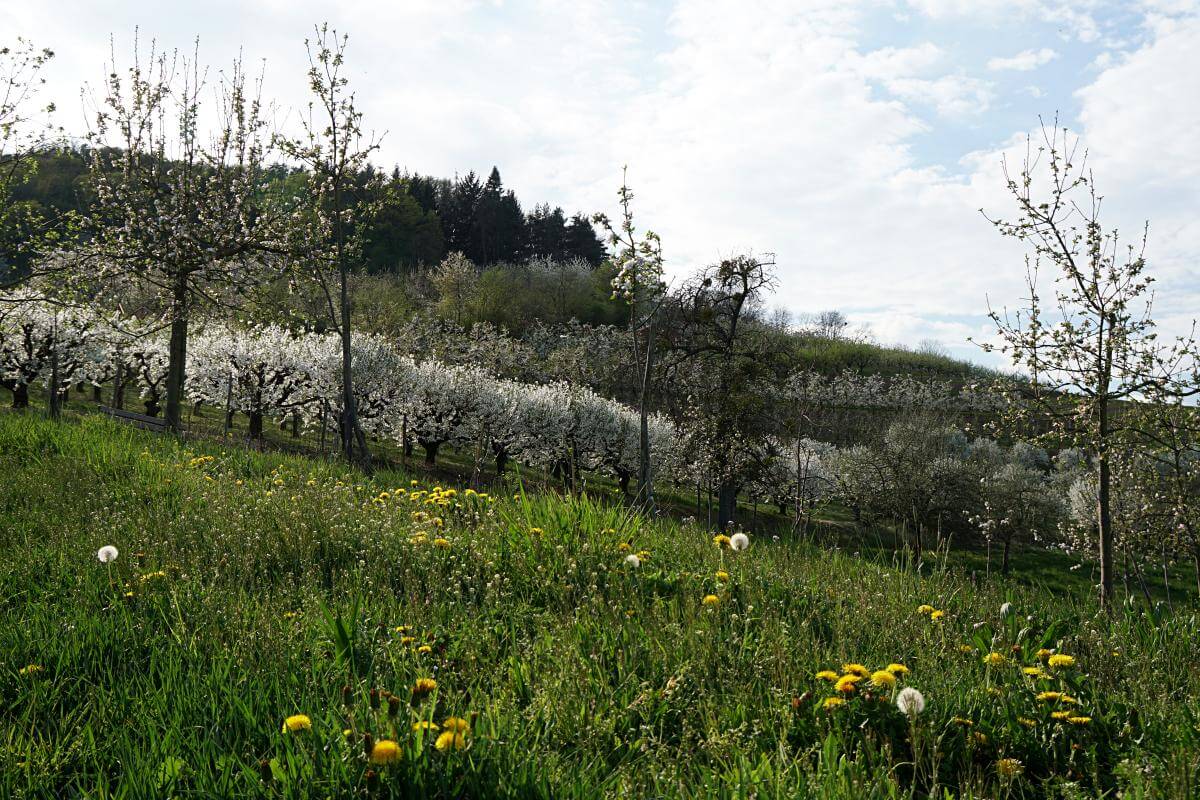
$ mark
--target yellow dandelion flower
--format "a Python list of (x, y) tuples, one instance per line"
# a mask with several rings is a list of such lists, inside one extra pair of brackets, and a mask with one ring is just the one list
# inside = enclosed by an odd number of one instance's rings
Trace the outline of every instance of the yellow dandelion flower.
[(857, 689), (856, 684), (862, 680), (862, 676), (851, 674), (840, 676), (835, 685), (836, 691), (847, 694), (852, 693)]
[(632, 548), (630, 544), (626, 542), (621, 542), (618, 547), (619, 552), (626, 553), (630, 552)]
[(965, 644), (960, 644), (958, 648), (961, 653), (966, 654), (970, 654), (975, 652), (975, 648), (969, 645)]
[(951, 721), (955, 724), (959, 725), (963, 727), (974, 727), (974, 721), (970, 719), (959, 717), (954, 717)]
[(457, 717), (448, 717), (443, 721), (442, 725), (445, 730), (464, 734), (470, 731), (470, 723), (465, 719)]
[(1055, 711), (1051, 713), (1051, 718), (1057, 720), (1064, 720), (1071, 716), (1071, 711)]
[(1039, 702), (1060, 701), (1063, 696), (1062, 692), (1052, 691), (1043, 691), (1036, 696), (1036, 700)]
[(730, 537), (723, 534), (719, 534), (714, 536), (712, 541), (716, 546), (720, 547), (725, 546), (729, 546), (730, 542)]
[(1048, 665), (1052, 668), (1069, 668), (1075, 665), (1075, 660), (1072, 656), (1064, 654), (1053, 654), (1048, 659)]
[(400, 747), (396, 741), (386, 739), (382, 739), (375, 743), (371, 751), (370, 759), (373, 763), (380, 764), (385, 764), (392, 763), (400, 759), (401, 752)]
[(1004, 758), (997, 761), (996, 768), (998, 774), (1002, 777), (1011, 779), (1020, 776), (1024, 771), (1024, 766), (1018, 759), (1012, 758)]
[(876, 687), (892, 689), (896, 683), (896, 677), (892, 672), (885, 670), (880, 670), (871, 674), (871, 681)]
[(910, 672), (909, 668), (905, 665), (900, 663), (891, 663), (886, 668), (886, 670), (896, 676), (905, 675), (909, 674)]
[(1006, 663), (1007, 659), (1003, 654), (996, 652), (991, 652), (982, 658), (984, 663), (989, 666), (1000, 666)]
[(928, 604), (923, 604), (917, 607), (917, 612), (921, 614), (931, 614), (935, 610), (934, 607)]
[(420, 654), (432, 654), (432, 647), (429, 645), (422, 645), (416, 650)]
[(1049, 658), (1052, 654), (1051, 650), (1044, 648), (1040, 648), (1036, 653), (1036, 657), (1041, 660), (1045, 660)]
[(730, 578), (729, 572), (722, 570), (718, 570), (715, 574), (716, 580), (720, 582), (728, 582)]
[(1040, 679), (1048, 677), (1046, 672), (1039, 667), (1026, 667), (1022, 669), (1025, 675)]
[(426, 720), (422, 720), (412, 724), (412, 728), (413, 732), (426, 731), (438, 732), (440, 728), (438, 724), (432, 721)]
[(1018, 723), (1025, 727), (1031, 728), (1036, 726), (1036, 720), (1030, 718), (1024, 717), (1018, 717), (1017, 719)]
[(288, 717), (283, 721), (282, 732), (295, 732), (311, 730), (312, 725), (311, 720), (307, 715), (301, 714), (297, 714)]
[(539, 527), (531, 527), (529, 530), (530, 535), (537, 536), (541, 536), (544, 534), (544, 530)]
[(825, 699), (822, 704), (822, 707), (827, 710), (835, 708), (840, 706), (844, 706), (846, 701), (843, 698), (834, 696)]
[(447, 730), (440, 734), (435, 743), (436, 748), (440, 751), (445, 752), (451, 750), (463, 750), (466, 746), (466, 738), (462, 733)]
[(844, 663), (841, 668), (843, 673), (855, 675), (864, 678), (870, 675), (870, 671), (864, 665), (856, 663)]
[(930, 619), (936, 621), (940, 620), (945, 617), (945, 612), (941, 610), (935, 610), (930, 613)]
[(447, 549), (451, 547), (451, 542), (447, 539), (439, 537), (433, 540), (433, 544), (437, 547), (444, 549)]
[(437, 681), (431, 678), (418, 678), (415, 682), (411, 693), (416, 697), (421, 697), (429, 694), (437, 688)]
[(415, 641), (415, 637), (410, 635), (400, 637), (400, 643), (403, 645), (407, 645), (411, 644)]
[(19, 675), (25, 676), (36, 675), (45, 671), (43, 666), (36, 664), (30, 664), (19, 669)]
[(837, 682), (839, 676), (837, 672), (830, 670), (823, 670), (816, 673), (815, 678), (819, 680), (825, 680), (831, 682)]
[(720, 600), (717, 595), (709, 594), (702, 599), (702, 605), (706, 607), (715, 607), (720, 604)]
[(1073, 715), (1067, 717), (1067, 723), (1075, 725), (1084, 726), (1090, 724), (1093, 718), (1086, 716), (1079, 716)]

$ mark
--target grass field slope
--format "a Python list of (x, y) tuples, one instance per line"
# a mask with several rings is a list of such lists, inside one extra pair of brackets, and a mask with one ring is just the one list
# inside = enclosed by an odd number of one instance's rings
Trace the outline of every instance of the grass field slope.
[(1091, 599), (1064, 587), (972, 580), (946, 558), (917, 571), (798, 541), (759, 536), (731, 541), (671, 520), (649, 520), (595, 498), (525, 493), (518, 485), (477, 491), (383, 471), (367, 478), (333, 462), (145, 434), (97, 418), (55, 423), (31, 413), (0, 414), (0, 798), (312, 797), (756, 797), (873, 798), (914, 797), (1195, 798), (1200, 789), (1200, 624), (1193, 607), (1170, 614), (1129, 603), (1105, 617)]

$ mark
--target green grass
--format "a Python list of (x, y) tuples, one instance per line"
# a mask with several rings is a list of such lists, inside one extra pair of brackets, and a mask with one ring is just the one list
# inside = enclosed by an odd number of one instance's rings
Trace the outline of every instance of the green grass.
[[(1110, 617), (1097, 614), (1090, 597), (1044, 577), (973, 582), (945, 552), (920, 575), (880, 558), (854, 556), (854, 548), (758, 536), (744, 554), (717, 548), (706, 531), (670, 520), (647, 521), (600, 499), (496, 488), (485, 499), (458, 492), (429, 504), (430, 481), (391, 471), (365, 478), (329, 461), (145, 434), (93, 417), (54, 423), (33, 414), (0, 414), (0, 544), (0, 797), (927, 797), (1194, 797), (1200, 782), (1200, 623), (1192, 607), (1167, 615), (1128, 603)], [(866, 684), (841, 708), (821, 708), (834, 689), (813, 675), (851, 660), (875, 669), (900, 661), (912, 670), (900, 680), (923, 691), (928, 708), (911, 723)], [(464, 750), (440, 751), (411, 724), (453, 716), (471, 720)], [(1041, 646), (1072, 654), (1077, 664), (1036, 680), (1020, 673)], [(1067, 690), (1088, 725), (1054, 721), (1034, 690)], [(390, 765), (370, 765), (363, 750), (366, 734), (399, 741), (402, 757)], [(282, 733), (283, 720), (294, 713), (310, 716), (311, 730)], [(1024, 774), (1008, 780), (996, 772), (1000, 758), (1019, 759)], [(411, 687), (419, 677), (436, 678), (436, 691), (414, 699)], [(110, 543), (122, 551), (113, 564), (99, 564), (95, 550)], [(648, 553), (639, 569), (624, 564), (625, 544)], [(398, 696), (392, 717), (385, 694), (373, 711), (371, 689)], [(916, 610), (925, 602), (946, 612), (937, 622)], [(1006, 663), (987, 667), (983, 654), (1004, 653)], [(1000, 618), (1004, 601), (1017, 613)]]

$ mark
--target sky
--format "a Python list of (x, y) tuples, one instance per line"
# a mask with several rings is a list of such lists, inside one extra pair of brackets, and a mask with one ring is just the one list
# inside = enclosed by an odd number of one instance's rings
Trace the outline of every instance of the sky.
[(377, 164), (443, 177), (496, 167), (526, 205), (544, 201), (574, 211), (613, 213), (625, 165), (638, 222), (661, 235), (669, 273), (680, 277), (723, 257), (742, 253), (775, 254), (779, 286), (773, 303), (799, 316), (836, 308), (882, 343), (933, 347), (980, 363), (1001, 366), (967, 339), (993, 339), (986, 309), (1018, 306), (1024, 286), (1024, 249), (999, 235), (983, 215), (1006, 216), (1014, 209), (1001, 172), (1001, 155), (1020, 160), (1026, 136), (1056, 117), (1082, 139), (1104, 201), (1104, 222), (1134, 240), (1149, 221), (1148, 264), (1157, 279), (1156, 317), (1167, 332), (1187, 332), (1200, 300), (1200, 0), (682, 0), (675, 2), (397, 0), (393, 2), (288, 0), (95, 2), (0, 0), (0, 40), (24, 37), (56, 51), (42, 96), (58, 104), (54, 122), (75, 133), (87, 128), (81, 87), (104, 80), (113, 51), (127, 65), (134, 37), (189, 51), (198, 37), (201, 60), (221, 69), (239, 53), (264, 76), (264, 96), (274, 99), (277, 125), (286, 129), (307, 102), (305, 39), (321, 20), (350, 36), (347, 66), (367, 127), (384, 136)]

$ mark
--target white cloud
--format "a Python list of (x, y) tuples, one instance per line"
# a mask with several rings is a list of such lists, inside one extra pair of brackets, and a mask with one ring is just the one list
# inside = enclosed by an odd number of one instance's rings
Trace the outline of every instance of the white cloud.
[(1010, 70), (1019, 71), (1030, 71), (1046, 64), (1058, 57), (1058, 53), (1051, 48), (1043, 48), (1039, 50), (1028, 49), (1010, 57), (1002, 58), (998, 57), (990, 59), (987, 63), (987, 69), (994, 71)]

